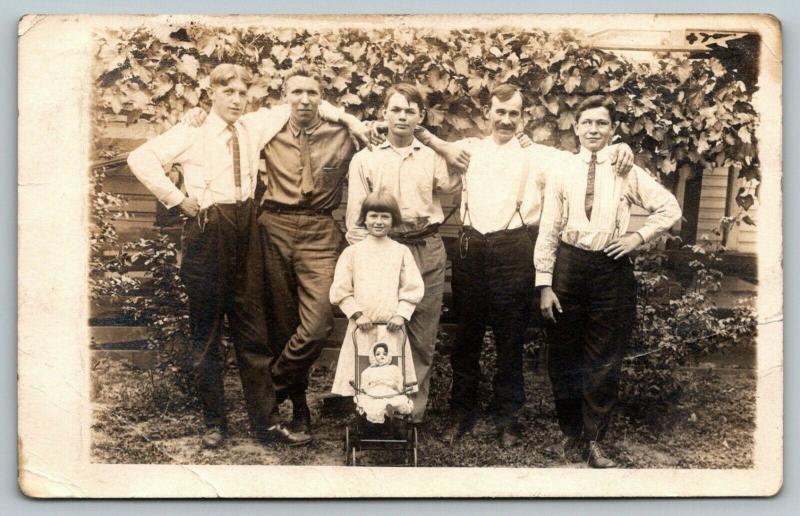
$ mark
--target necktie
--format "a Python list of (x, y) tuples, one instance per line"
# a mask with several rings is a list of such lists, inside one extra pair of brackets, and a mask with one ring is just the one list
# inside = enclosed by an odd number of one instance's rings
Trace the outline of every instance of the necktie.
[(229, 125), (228, 129), (231, 133), (231, 144), (233, 159), (234, 182), (235, 188), (235, 199), (237, 200), (241, 199), (241, 176), (240, 151), (237, 130), (233, 125)]
[(314, 189), (314, 185), (311, 167), (310, 152), (307, 132), (303, 129), (301, 129), (299, 135), (301, 159), (302, 163), (301, 178), (301, 192), (302, 196), (307, 197), (312, 195)]
[(597, 159), (596, 153), (592, 152), (588, 170), (585, 203), (585, 210), (587, 218), (590, 220), (593, 206), (594, 189), (595, 183), (595, 178)]

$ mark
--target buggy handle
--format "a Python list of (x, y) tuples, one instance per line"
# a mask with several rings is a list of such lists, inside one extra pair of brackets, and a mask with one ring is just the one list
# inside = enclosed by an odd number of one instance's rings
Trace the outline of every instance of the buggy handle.
[(376, 395), (371, 395), (364, 390), (356, 386), (354, 380), (349, 382), (351, 387), (355, 390), (357, 394), (362, 394), (374, 399), (387, 399), (395, 397), (399, 395), (407, 395), (412, 393), (413, 391), (412, 387), (418, 383), (415, 382), (410, 384), (406, 384), (405, 388), (401, 391), (398, 391), (394, 394), (381, 395), (375, 396)]

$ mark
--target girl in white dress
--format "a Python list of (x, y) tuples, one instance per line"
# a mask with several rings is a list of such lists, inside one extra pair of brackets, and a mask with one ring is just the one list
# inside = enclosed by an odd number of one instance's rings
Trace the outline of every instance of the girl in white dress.
[[(356, 394), (351, 384), (354, 380), (355, 370), (353, 342), (353, 331), (359, 329), (358, 339), (364, 343), (381, 341), (387, 343), (388, 356), (398, 355), (397, 346), (402, 340), (405, 347), (405, 365), (406, 383), (413, 385), (411, 392), (416, 391), (416, 380), (410, 346), (400, 330), (409, 319), (424, 293), (424, 284), (411, 252), (407, 247), (392, 240), (388, 236), (392, 226), (401, 220), (397, 202), (391, 194), (382, 190), (368, 194), (361, 207), (360, 218), (367, 230), (367, 237), (344, 250), (337, 263), (330, 293), (330, 302), (338, 306), (350, 320), (339, 356), (332, 392), (344, 396), (352, 396)], [(375, 323), (385, 323), (385, 333), (383, 326), (375, 327)], [(384, 399), (383, 410), (387, 403)]]

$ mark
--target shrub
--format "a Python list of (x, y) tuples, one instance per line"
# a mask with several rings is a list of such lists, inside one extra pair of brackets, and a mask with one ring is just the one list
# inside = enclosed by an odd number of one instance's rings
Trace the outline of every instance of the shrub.
[(637, 318), (631, 345), (623, 364), (621, 384), (621, 398), (629, 415), (648, 418), (663, 411), (664, 405), (676, 402), (683, 389), (676, 369), (687, 365), (690, 359), (701, 357), (726, 349), (735, 344), (755, 337), (756, 319), (753, 307), (747, 303), (742, 303), (734, 309), (730, 315), (725, 315), (717, 307), (711, 296), (720, 290), (721, 272), (715, 268), (721, 260), (719, 255), (723, 248), (707, 240), (698, 245), (684, 247), (690, 254), (687, 264), (692, 273), (685, 285), (671, 278), (674, 273), (667, 266), (668, 255), (653, 245), (636, 257), (635, 265), (639, 288), (637, 303)]
[[(106, 174), (104, 167), (96, 167), (92, 172), (90, 250), (90, 297), (95, 300), (102, 300), (121, 304), (123, 314), (127, 322), (148, 326), (152, 331), (148, 338), (147, 348), (155, 353), (155, 362), (152, 368), (145, 369), (137, 377), (144, 380), (136, 396), (126, 394), (125, 398), (149, 405), (153, 412), (162, 412), (168, 408), (186, 404), (178, 401), (192, 394), (191, 342), (189, 342), (187, 297), (179, 277), (177, 248), (163, 229), (158, 228), (153, 238), (142, 238), (134, 242), (120, 243), (113, 221), (117, 218), (127, 216), (123, 210), (126, 204), (120, 197), (102, 189)], [(140, 268), (140, 275), (131, 273)]]

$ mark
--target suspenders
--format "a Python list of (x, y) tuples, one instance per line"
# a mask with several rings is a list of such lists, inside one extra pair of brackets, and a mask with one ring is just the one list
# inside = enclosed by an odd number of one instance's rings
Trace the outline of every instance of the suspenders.
[[(517, 194), (515, 201), (515, 211), (503, 229), (507, 230), (513, 220), (514, 216), (518, 215), (524, 227), (525, 223), (520, 211), (524, 198), (525, 190), (528, 178), (530, 174), (531, 160), (531, 156), (529, 152), (524, 152), (522, 168)], [(469, 217), (468, 194), (467, 177), (466, 172), (462, 179), (462, 201), (464, 205), (464, 217), (462, 223), (463, 226), (469, 226), (467, 220)]]
[[(520, 180), (515, 201), (515, 209), (502, 231), (508, 230), (514, 216), (518, 216), (523, 227), (527, 226), (521, 213), (521, 206), (523, 202), (526, 187), (531, 167), (531, 153), (526, 151), (523, 158)], [(462, 227), (471, 227), (467, 222), (469, 215), (467, 177), (466, 172), (462, 179), (462, 201), (464, 205), (464, 216), (462, 222)], [(465, 235), (463, 229), (459, 238), (459, 251), (462, 259), (465, 258), (469, 247), (469, 235)]]

